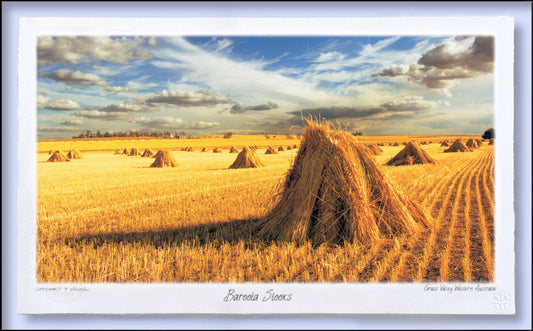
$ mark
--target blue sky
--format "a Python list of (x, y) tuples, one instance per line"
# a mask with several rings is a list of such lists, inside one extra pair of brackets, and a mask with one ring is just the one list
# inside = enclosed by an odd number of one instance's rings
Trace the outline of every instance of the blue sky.
[(415, 134), (480, 134), (493, 125), (494, 102), (493, 97), (494, 76), (493, 72), (494, 42), (491, 36), (453, 36), (431, 37), (424, 36), (342, 37), (234, 37), (216, 36), (194, 37), (145, 36), (133, 37), (109, 36), (88, 37), (64, 36), (40, 36), (38, 40), (38, 88), (37, 103), (39, 139), (69, 138), (87, 130), (99, 131), (184, 131), (191, 135), (211, 135), (231, 131), (237, 134), (277, 134), (294, 133), (302, 130), (300, 106), (304, 115), (311, 114), (342, 123), (350, 130), (362, 130), (365, 135)]

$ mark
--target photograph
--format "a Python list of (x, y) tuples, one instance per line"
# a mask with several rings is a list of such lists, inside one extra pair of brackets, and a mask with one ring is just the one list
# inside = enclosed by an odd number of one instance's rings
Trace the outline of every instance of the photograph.
[(512, 18), (372, 19), (89, 19), (27, 18), (21, 21), (19, 59), (19, 161), (18, 312), (24, 314), (76, 313), (83, 314), (509, 314), (515, 313), (514, 280), (513, 146), (512, 52)]
[(494, 37), (481, 35), (447, 36), (266, 37), (70, 36), (39, 35), (37, 42), (37, 216), (37, 282), (449, 282), (492, 282), (494, 278)]

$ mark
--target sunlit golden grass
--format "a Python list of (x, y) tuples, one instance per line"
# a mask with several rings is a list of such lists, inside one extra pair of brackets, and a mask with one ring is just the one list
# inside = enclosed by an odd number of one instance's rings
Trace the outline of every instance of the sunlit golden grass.
[[(442, 137), (420, 138), (434, 142), (421, 147), (438, 162), (434, 164), (391, 167), (383, 165), (405, 146), (387, 146), (390, 141), (409, 141), (414, 139), (400, 136), (374, 141), (384, 142), (383, 153), (373, 157), (398, 190), (423, 206), (435, 221), (433, 228), (422, 230), (410, 236), (379, 240), (370, 244), (314, 245), (310, 243), (264, 242), (255, 237), (255, 221), (265, 216), (273, 206), (271, 202), (297, 153), (296, 149), (265, 156), (265, 146), (299, 144), (296, 138), (281, 144), (261, 136), (254, 142), (234, 136), (229, 139), (218, 139), (219, 145), (197, 139), (184, 140), (172, 153), (180, 167), (172, 168), (149, 168), (154, 159), (113, 154), (118, 148), (151, 148), (156, 152), (162, 145), (144, 145), (144, 141), (97, 142), (83, 141), (89, 148), (67, 142), (39, 143), (39, 150), (106, 150), (83, 153), (84, 159), (60, 163), (47, 163), (50, 154), (38, 153), (38, 216), (37, 279), (41, 282), (225, 282), (260, 281), (295, 282), (480, 281), (493, 281), (494, 206), (493, 199), (493, 147), (486, 144), (470, 153), (445, 153), (439, 143)], [(260, 146), (257, 155), (266, 167), (241, 169), (228, 169), (237, 156), (229, 153), (230, 146)], [(223, 153), (200, 153), (200, 147), (212, 148), (217, 146), (225, 148)], [(186, 146), (199, 147), (193, 152), (175, 151)], [(158, 140), (158, 142), (173, 143), (177, 140)], [(365, 137), (369, 142), (376, 137)]]

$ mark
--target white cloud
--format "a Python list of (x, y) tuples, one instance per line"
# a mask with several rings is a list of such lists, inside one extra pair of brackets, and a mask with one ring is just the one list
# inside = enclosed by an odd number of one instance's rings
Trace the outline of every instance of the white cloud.
[(425, 100), (422, 96), (408, 95), (388, 102), (381, 105), (390, 111), (416, 111), (425, 109), (436, 108), (439, 106), (439, 102), (427, 100)]
[(173, 38), (168, 40), (176, 49), (168, 48), (157, 52), (157, 56), (164, 59), (168, 67), (176, 65), (182, 75), (182, 81), (198, 82), (207, 86), (212, 90), (228, 94), (237, 92), (241, 96), (246, 96), (249, 101), (260, 99), (267, 93), (271, 99), (284, 100), (294, 102), (333, 101), (334, 97), (325, 92), (315, 88), (312, 84), (284, 76), (276, 72), (263, 71), (264, 62), (240, 62), (232, 60), (221, 55), (213, 54), (191, 44), (182, 38)]
[(421, 55), (416, 64), (411, 64), (408, 68), (404, 67), (398, 67), (388, 68), (372, 76), (377, 77), (385, 77), (406, 76), (408, 81), (426, 86), (431, 89), (442, 89), (451, 87), (459, 80), (475, 77), (493, 72), (494, 52), (494, 38), (490, 36), (486, 37), (482, 36), (472, 38), (449, 39), (444, 43), (433, 48)]
[(89, 85), (99, 85), (101, 86), (106, 85), (106, 81), (101, 77), (95, 74), (89, 73), (84, 73), (80, 71), (72, 71), (68, 69), (59, 69), (49, 74), (45, 74), (44, 76), (54, 80), (68, 84)]
[(384, 39), (379, 41), (374, 44), (368, 44), (364, 45), (363, 49), (360, 53), (360, 56), (367, 56), (365, 57), (371, 56), (375, 54), (379, 51), (385, 48), (394, 43), (400, 39), (400, 35), (395, 37)]
[(98, 108), (99, 111), (106, 112), (145, 112), (143, 113), (151, 112), (155, 112), (159, 110), (158, 108), (147, 105), (142, 102), (147, 98), (139, 97), (133, 100), (128, 100), (125, 102), (117, 104), (112, 104), (104, 107)]
[(65, 120), (60, 122), (59, 124), (65, 126), (78, 125), (82, 125), (84, 122), (82, 120), (76, 119), (73, 119), (69, 120)]
[(76, 117), (77, 116), (82, 117), (90, 119), (113, 120), (127, 120), (132, 118), (132, 117), (129, 113), (121, 112), (105, 112), (94, 109), (90, 110), (83, 110), (75, 112)]
[(314, 62), (322, 62), (339, 61), (343, 60), (346, 56), (345, 55), (335, 51), (333, 51), (331, 52), (321, 53), (318, 58), (315, 59)]
[(169, 117), (140, 117), (132, 120), (132, 122), (143, 125), (145, 128), (160, 129), (164, 128), (169, 129), (207, 129), (219, 127), (221, 125), (217, 122), (196, 121), (192, 121), (184, 122), (181, 118)]
[(61, 132), (69, 132), (80, 131), (80, 128), (78, 127), (64, 126), (55, 127), (45, 126), (38, 126), (38, 132), (48, 133)]
[(67, 99), (56, 100), (48, 96), (41, 94), (37, 94), (37, 109), (45, 109), (59, 111), (69, 111), (74, 110), (81, 109), (81, 107), (77, 102)]
[(105, 91), (110, 92), (114, 94), (125, 92), (125, 93), (132, 92), (136, 92), (139, 90), (137, 89), (131, 89), (127, 87), (115, 86), (108, 86), (104, 88)]
[(202, 89), (194, 92), (174, 91), (163, 90), (156, 95), (151, 97), (146, 100), (146, 103), (151, 104), (168, 104), (187, 107), (204, 106), (214, 106), (218, 104), (222, 104), (230, 102), (228, 96), (220, 95), (213, 92)]
[(39, 36), (37, 41), (38, 65), (43, 66), (55, 63), (75, 63), (90, 62), (94, 60), (102, 60), (126, 64), (129, 60), (139, 58), (148, 59), (152, 57), (152, 54), (141, 47), (148, 42), (150, 45), (154, 43), (150, 39), (138, 37), (128, 37), (112, 38), (108, 36)]

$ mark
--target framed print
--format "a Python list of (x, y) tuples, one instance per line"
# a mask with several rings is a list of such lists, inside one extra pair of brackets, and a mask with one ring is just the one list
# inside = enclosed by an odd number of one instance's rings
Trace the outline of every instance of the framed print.
[(69, 313), (82, 314), (466, 314), (506, 315), (515, 313), (513, 162), (513, 19), (509, 17), (424, 18), (127, 18), (24, 18), (20, 20), (19, 79), (19, 169), (18, 312), (25, 314)]

